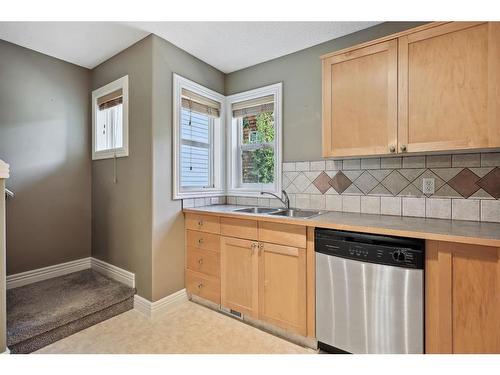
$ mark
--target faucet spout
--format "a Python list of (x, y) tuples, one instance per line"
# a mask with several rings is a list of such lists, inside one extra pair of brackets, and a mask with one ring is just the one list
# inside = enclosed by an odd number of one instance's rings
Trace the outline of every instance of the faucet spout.
[(290, 200), (288, 195), (285, 190), (282, 190), (282, 197), (279, 197), (279, 196), (275, 194), (270, 192), (266, 192), (262, 191), (261, 194), (262, 195), (270, 195), (276, 198), (281, 201), (282, 204), (288, 209), (290, 209)]

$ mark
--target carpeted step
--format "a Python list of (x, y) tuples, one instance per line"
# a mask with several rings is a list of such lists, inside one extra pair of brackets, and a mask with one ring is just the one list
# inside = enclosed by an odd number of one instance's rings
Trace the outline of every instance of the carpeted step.
[(7, 290), (7, 345), (12, 353), (30, 353), (81, 330), (133, 308), (133, 298), (136, 290), (89, 269), (13, 289)]

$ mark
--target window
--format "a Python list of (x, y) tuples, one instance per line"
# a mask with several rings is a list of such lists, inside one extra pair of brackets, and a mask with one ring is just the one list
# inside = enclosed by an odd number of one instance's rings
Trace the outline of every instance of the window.
[(234, 95), (227, 98), (227, 105), (230, 110), (227, 115), (228, 129), (228, 146), (229, 152), (228, 175), (228, 193), (236, 195), (258, 195), (262, 191), (272, 192), (277, 194), (281, 193), (281, 93), (282, 87), (281, 83)]
[(221, 157), (223, 151), (222, 132), (224, 101), (224, 96), (177, 75), (174, 75), (174, 192), (174, 199), (204, 196), (216, 196), (224, 193), (222, 174), (223, 161)]
[(93, 145), (92, 160), (128, 156), (128, 75), (111, 83), (92, 92), (93, 129), (92, 133)]

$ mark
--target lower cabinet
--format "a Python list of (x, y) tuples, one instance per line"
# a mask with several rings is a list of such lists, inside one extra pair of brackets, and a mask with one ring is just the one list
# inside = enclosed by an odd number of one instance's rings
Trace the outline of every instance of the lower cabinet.
[(227, 237), (221, 237), (221, 304), (225, 307), (258, 319), (258, 244), (256, 241)]
[(267, 322), (304, 336), (306, 335), (306, 249), (265, 243), (259, 243), (259, 318)]
[(438, 241), (427, 241), (426, 248), (426, 353), (500, 353), (500, 248), (475, 245), (461, 244)]
[(301, 335), (306, 336), (306, 249), (228, 237), (221, 237), (221, 302), (222, 306), (264, 321)]

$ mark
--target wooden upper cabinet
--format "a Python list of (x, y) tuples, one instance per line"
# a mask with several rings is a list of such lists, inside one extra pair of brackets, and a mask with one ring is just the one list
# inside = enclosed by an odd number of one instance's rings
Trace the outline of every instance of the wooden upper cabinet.
[(221, 269), (221, 303), (223, 307), (231, 309), (258, 319), (258, 244), (256, 241), (227, 237), (221, 237), (221, 251), (220, 255)]
[(399, 151), (417, 152), (455, 150), (494, 147), (500, 147), (500, 23), (463, 22), (451, 22), (398, 37), (399, 99)]
[(385, 154), (390, 153), (391, 145), (396, 152), (397, 137), (397, 40), (394, 39), (325, 58), (322, 62), (323, 76), (323, 157), (332, 157)]

